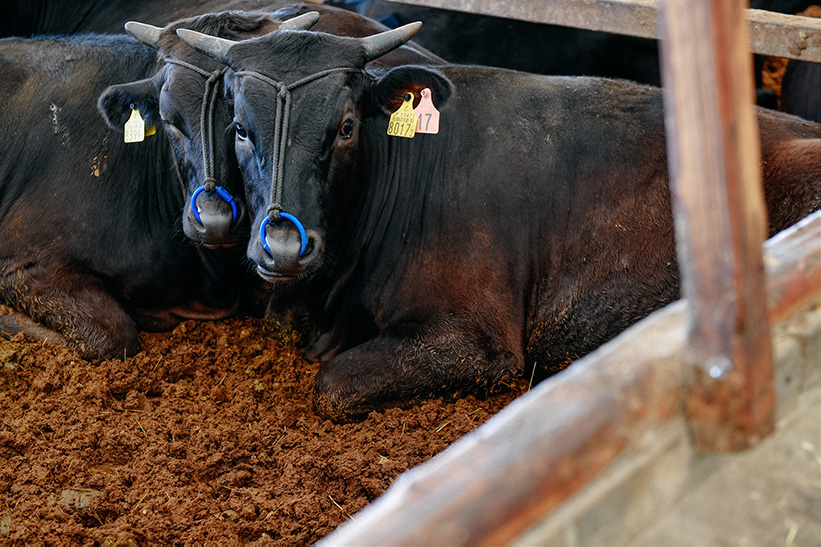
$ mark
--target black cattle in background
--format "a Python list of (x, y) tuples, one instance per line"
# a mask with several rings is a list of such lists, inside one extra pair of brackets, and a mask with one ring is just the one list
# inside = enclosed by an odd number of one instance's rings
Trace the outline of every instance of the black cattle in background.
[[(212, 12), (240, 9), (261, 9), (263, 3), (247, 0), (3, 0), (3, 16), (0, 20), (0, 37), (15, 36), (23, 37), (38, 34), (70, 34), (83, 32), (120, 33), (124, 22), (129, 20), (152, 21), (156, 24), (162, 24), (185, 17)], [(456, 12), (396, 4), (388, 2), (364, 0), (336, 0), (325, 4), (341, 5), (365, 15), (382, 19), (385, 24), (396, 26), (411, 21), (420, 20), (434, 27), (439, 16)], [(818, 4), (818, 0), (750, 0), (750, 7), (792, 14), (798, 13), (810, 5)], [(470, 42), (464, 42), (464, 47), (452, 50), (455, 56), (462, 56), (471, 45), (479, 45), (481, 49), (486, 49), (494, 44), (479, 44), (466, 35)], [(515, 34), (506, 34), (502, 37), (507, 40), (516, 40)], [(467, 18), (466, 23), (482, 23), (476, 18)], [(312, 6), (315, 2), (305, 1), (292, 3)], [(526, 30), (528, 26), (514, 27), (510, 30)], [(474, 29), (486, 31), (491, 29), (481, 26)], [(413, 18), (413, 13), (425, 16)], [(444, 51), (436, 51), (447, 58)], [(504, 42), (495, 44), (504, 47)], [(479, 63), (500, 66), (493, 63)]]
[[(3, 0), (3, 16), (0, 20), (0, 37), (16, 36), (23, 37), (44, 34), (107, 33), (121, 35), (125, 21), (136, 20), (162, 25), (183, 18), (213, 12), (233, 10), (262, 10), (275, 3), (255, 0)], [(287, 4), (300, 5), (304, 3), (295, 1)], [(280, 2), (276, 9), (286, 2)]]
[[(767, 57), (755, 54), (754, 61), (758, 104), (770, 108), (793, 114), (812, 121), (821, 122), (821, 64), (790, 59), (783, 77), (781, 88), (780, 105), (778, 98), (774, 92), (762, 89), (763, 85), (763, 74)], [(751, 8), (761, 9), (788, 14), (799, 14), (811, 6), (821, 6), (821, 0), (751, 0)]]
[(818, 0), (750, 0), (749, 5), (750, 9), (757, 9), (770, 11), (787, 14), (796, 14), (804, 10), (810, 6), (818, 4)]
[(787, 66), (782, 83), (781, 107), (782, 111), (794, 114), (808, 120), (821, 122), (821, 64), (790, 60)]
[(655, 40), (631, 37), (553, 25), (549, 25), (443, 9), (374, 0), (331, 0), (328, 4), (346, 7), (393, 27), (421, 20), (425, 26), (413, 41), (454, 63), (500, 67), (539, 74), (564, 75), (588, 75), (624, 78), (653, 85), (660, 85), (660, 76), (658, 50)]
[[(406, 65), (381, 74), (357, 69), (414, 35), (415, 24), (364, 39), (342, 38), (315, 32), (276, 33), (250, 41), (230, 42), (179, 29), (180, 37), (230, 66), (227, 84), (234, 106), (237, 154), (253, 221), (248, 253), (262, 277), (278, 286), (308, 284), (311, 310), (320, 327), (305, 353), (308, 358), (324, 362), (317, 375), (316, 407), (322, 414), (342, 419), (433, 394), (483, 390), (508, 375), (545, 376), (601, 345), (631, 324), (679, 296), (661, 89), (627, 81), (587, 77), (544, 76), (487, 67), (449, 65), (437, 69)], [(821, 207), (821, 126), (781, 113), (758, 108), (764, 184), (771, 235)], [(406, 138), (385, 133), (405, 127), (390, 118), (405, 101), (417, 101), (426, 87), (441, 114), (439, 132)], [(273, 112), (282, 100), (291, 105), (287, 124)], [(300, 82), (284, 96), (279, 89)]]
[[(379, 0), (330, 0), (330, 4), (345, 7), (394, 27), (420, 20), (425, 25), (414, 41), (450, 61), (457, 63), (486, 65), (551, 75), (590, 75), (630, 79), (642, 83), (660, 85), (659, 59), (656, 41), (601, 32), (494, 17), (443, 9), (403, 4)], [(788, 98), (781, 110), (815, 121), (821, 120), (812, 114), (821, 108), (819, 64), (790, 61), (795, 77), (786, 78), (784, 93)], [(796, 15), (811, 5), (821, 5), (821, 0), (750, 0), (750, 8)], [(755, 55), (755, 73), (758, 105), (778, 109), (777, 95), (763, 89), (762, 72), (765, 56)]]

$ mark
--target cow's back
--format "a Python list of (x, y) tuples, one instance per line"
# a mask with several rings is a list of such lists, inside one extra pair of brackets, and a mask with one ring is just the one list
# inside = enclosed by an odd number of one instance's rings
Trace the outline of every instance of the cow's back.
[(3, 269), (15, 267), (18, 260), (30, 260), (32, 255), (42, 255), (43, 260), (79, 261), (85, 267), (115, 279), (129, 278), (130, 290), (138, 290), (142, 271), (146, 280), (158, 274), (179, 274), (183, 271), (155, 271), (154, 266), (179, 264), (180, 242), (174, 243), (169, 238), (181, 202), (165, 151), (164, 136), (158, 135), (138, 144), (124, 144), (122, 134), (107, 127), (96, 109), (96, 97), (113, 82), (144, 77), (156, 66), (155, 52), (126, 36), (89, 35), (65, 38), (8, 39), (0, 41), (0, 70), (6, 107), (0, 115), (0, 137), (5, 154), (0, 163), (0, 253)]
[[(49, 291), (55, 270), (90, 276), (120, 303), (140, 309), (177, 307), (202, 294), (204, 280), (222, 269), (221, 264), (205, 271), (201, 253), (185, 241), (179, 226), (182, 193), (169, 156), (167, 139), (162, 131), (140, 143), (124, 144), (122, 132), (108, 128), (96, 108), (97, 96), (112, 83), (146, 77), (156, 69), (156, 52), (126, 36), (83, 35), (71, 37), (50, 37), (0, 40), (0, 70), (4, 102), (9, 106), (0, 113), (0, 138), (4, 153), (0, 166), (0, 297), (15, 307), (25, 306), (19, 295), (31, 290)], [(143, 327), (150, 329), (156, 320), (147, 316)], [(222, 294), (233, 295), (233, 289), (225, 287)]]
[(761, 138), (762, 160), (762, 169), (764, 184), (764, 191), (768, 215), (769, 237), (785, 229), (821, 207), (821, 124), (808, 121), (798, 117), (758, 108), (759, 131)]
[[(547, 77), (480, 67), (448, 67), (441, 70), (453, 81), (455, 91), (441, 111), (440, 134), (403, 139), (378, 137), (383, 143), (370, 175), (372, 184), (356, 241), (367, 246), (362, 288), (380, 326), (401, 320), (418, 321), (432, 313), (431, 300), (419, 296), (433, 294), (451, 310), (461, 310), (460, 323), (495, 332), (513, 348), (522, 346), (525, 363), (539, 362), (547, 373), (561, 368), (680, 295), (668, 174), (662, 90), (625, 81), (594, 78)], [(821, 175), (811, 170), (802, 178), (764, 172), (774, 231), (778, 231), (819, 207), (817, 190)], [(765, 165), (800, 149), (806, 154), (816, 154), (818, 126), (784, 114), (758, 109)], [(815, 201), (795, 189), (804, 183)], [(785, 207), (775, 205), (781, 186)]]

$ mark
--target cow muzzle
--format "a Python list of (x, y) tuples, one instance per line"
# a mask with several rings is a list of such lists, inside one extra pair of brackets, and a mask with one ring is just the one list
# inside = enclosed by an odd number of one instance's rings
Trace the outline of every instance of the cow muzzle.
[(201, 186), (194, 193), (185, 208), (183, 228), (187, 237), (208, 247), (222, 247), (235, 245), (244, 240), (240, 235), (240, 219), (244, 217), (244, 210), (240, 203), (236, 201), (230, 193), (222, 187), (216, 186), (213, 191), (207, 190), (205, 186)]
[(291, 281), (309, 274), (321, 266), (323, 254), (323, 246), (320, 234), (313, 230), (306, 230), (296, 216), (281, 211), (278, 215), (266, 216), (260, 225), (258, 238), (252, 238), (252, 243), (249, 249), (249, 256), (257, 265), (257, 273), (269, 282), (282, 281)]

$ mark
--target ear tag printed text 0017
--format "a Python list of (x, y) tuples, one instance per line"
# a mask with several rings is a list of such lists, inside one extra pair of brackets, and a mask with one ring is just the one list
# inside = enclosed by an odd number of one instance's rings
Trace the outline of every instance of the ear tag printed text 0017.
[(433, 104), (431, 98), (431, 92), (429, 88), (426, 88), (421, 91), (421, 100), (418, 106), (414, 109), (414, 113), (418, 116), (418, 123), (415, 132), (425, 134), (438, 134), (439, 130), (439, 120), (440, 114)]
[(417, 116), (414, 112), (412, 106), (414, 97), (412, 93), (405, 93), (403, 99), (403, 104), (390, 117), (387, 132), (388, 136), (393, 136), (409, 138), (413, 138), (416, 132)]
[(142, 142), (146, 136), (153, 135), (156, 131), (154, 124), (148, 129), (145, 128), (145, 123), (138, 110), (132, 107), (131, 115), (124, 128), (124, 143), (131, 143)]

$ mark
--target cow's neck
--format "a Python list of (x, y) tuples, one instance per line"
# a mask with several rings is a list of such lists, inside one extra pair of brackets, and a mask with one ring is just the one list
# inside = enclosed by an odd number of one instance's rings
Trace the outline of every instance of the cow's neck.
[[(319, 277), (317, 292), (324, 295), (322, 312), (325, 322), (336, 326), (361, 324), (366, 315), (373, 288), (383, 286), (377, 281), (404, 269), (405, 263), (414, 260), (418, 249), (437, 237), (442, 227), (435, 224), (442, 218), (443, 200), (451, 199), (456, 189), (446, 175), (447, 151), (456, 145), (451, 135), (434, 140), (430, 134), (412, 140), (393, 137), (382, 138), (387, 122), (387, 118), (367, 122), (366, 133), (376, 135), (373, 139), (364, 139), (359, 170), (350, 177), (350, 181), (363, 181), (361, 185), (343, 184), (345, 188), (357, 187), (357, 193), (345, 196), (350, 206), (333, 208), (345, 215), (335, 236), (328, 241), (329, 252), (335, 259)], [(337, 334), (344, 341), (346, 334)]]

